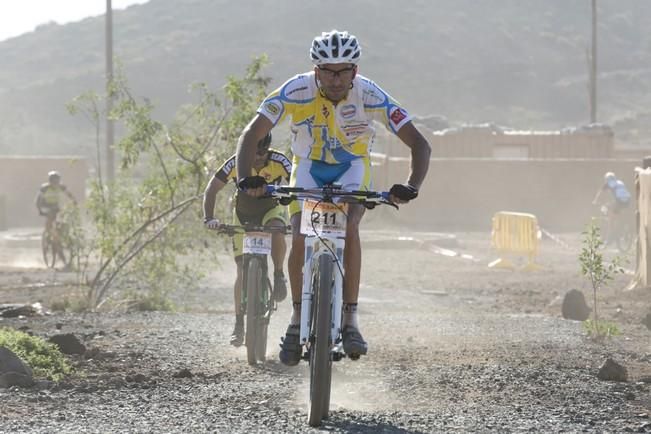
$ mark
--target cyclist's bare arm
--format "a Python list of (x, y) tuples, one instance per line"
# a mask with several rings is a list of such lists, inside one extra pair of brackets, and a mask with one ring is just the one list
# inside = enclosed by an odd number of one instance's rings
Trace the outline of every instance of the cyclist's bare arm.
[(77, 202), (74, 196), (67, 188), (63, 190), (67, 196), (75, 205)]
[[(255, 153), (257, 149), (257, 143), (265, 137), (270, 132), (273, 127), (272, 122), (263, 115), (257, 114), (244, 129), (238, 141), (236, 159), (237, 171), (239, 180), (251, 173), (251, 169), (255, 158)], [(264, 187), (253, 190), (247, 190), (247, 193), (256, 196), (261, 196), (265, 194)]]
[(42, 210), (43, 204), (43, 197), (42, 192), (39, 191), (39, 192), (36, 197), (35, 202), (37, 208), (40, 214), (41, 213), (44, 211)]
[(222, 190), (226, 184), (215, 176), (212, 176), (210, 181), (207, 186), (205, 190), (203, 200), (204, 222), (214, 219), (214, 208), (216, 200), (216, 196), (218, 192)]
[(412, 122), (408, 122), (398, 130), (397, 135), (411, 150), (410, 172), (407, 181), (408, 184), (419, 190), (428, 170), (431, 148), (427, 140), (416, 128)]
[(600, 199), (603, 192), (603, 188), (600, 188), (597, 192), (592, 202), (595, 205), (599, 203), (599, 199)]

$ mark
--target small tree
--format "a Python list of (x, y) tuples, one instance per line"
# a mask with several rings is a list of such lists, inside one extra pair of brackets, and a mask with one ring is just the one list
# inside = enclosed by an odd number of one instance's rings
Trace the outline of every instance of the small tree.
[(84, 94), (69, 105), (71, 113), (82, 112), (95, 127), (98, 175), (91, 181), (85, 208), (89, 227), (77, 234), (81, 245), (79, 273), (79, 283), (87, 288), (88, 306), (97, 307), (107, 299), (109, 289), (119, 287), (121, 295), (134, 294), (138, 305), (168, 307), (166, 295), (171, 289), (192, 287), (201, 275), (204, 263), (188, 257), (199, 253), (196, 248), (202, 245), (198, 204), (209, 176), (215, 165), (233, 152), (238, 136), (264, 96), (269, 79), (260, 75), (267, 58), (263, 56), (253, 60), (242, 78), (229, 77), (221, 95), (202, 84), (192, 86), (193, 93), (198, 96), (197, 101), (181, 108), (173, 121), (167, 124), (152, 118), (153, 105), (146, 99), (141, 100), (134, 98), (123, 75), (118, 72), (109, 89), (116, 102), (110, 115), (125, 126), (125, 135), (115, 147), (121, 163), (115, 182), (109, 183), (101, 177), (100, 124), (103, 116), (99, 108), (101, 97), (91, 93)]
[(614, 324), (599, 321), (598, 317), (597, 302), (597, 294), (598, 290), (612, 280), (616, 274), (624, 272), (621, 267), (622, 259), (620, 256), (616, 256), (608, 263), (604, 262), (603, 253), (603, 249), (604, 243), (601, 237), (599, 227), (593, 219), (584, 232), (582, 232), (583, 238), (583, 246), (579, 258), (582, 274), (588, 278), (593, 290), (593, 321), (586, 321), (587, 328), (594, 338), (600, 338), (615, 334), (617, 330)]

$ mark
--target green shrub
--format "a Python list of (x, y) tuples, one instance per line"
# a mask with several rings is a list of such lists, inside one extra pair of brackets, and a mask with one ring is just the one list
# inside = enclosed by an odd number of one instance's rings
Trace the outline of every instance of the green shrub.
[(147, 294), (143, 294), (136, 297), (129, 303), (129, 310), (140, 311), (164, 311), (171, 312), (176, 310), (173, 302), (163, 294), (159, 292), (152, 292)]
[(583, 326), (588, 334), (594, 334), (596, 329), (596, 336), (607, 338), (614, 336), (620, 335), (621, 333), (617, 324), (607, 321), (601, 320), (598, 322), (594, 322), (591, 318), (583, 322)]
[(598, 302), (597, 297), (599, 290), (609, 282), (613, 280), (615, 275), (623, 272), (621, 265), (622, 261), (622, 257), (616, 256), (609, 262), (604, 261), (602, 250), (605, 245), (601, 237), (599, 228), (593, 219), (583, 233), (583, 247), (579, 257), (581, 272), (588, 280), (593, 290), (593, 318), (584, 322), (584, 327), (593, 338), (600, 339), (613, 336), (620, 333), (616, 326), (612, 323), (599, 320), (597, 305)]
[(42, 338), (34, 336), (9, 328), (0, 328), (0, 345), (7, 348), (14, 353), (24, 361), (32, 368), (33, 372), (36, 377), (42, 377), (56, 381), (60, 381), (66, 375), (71, 373), (72, 369), (64, 356), (55, 345), (47, 342)]

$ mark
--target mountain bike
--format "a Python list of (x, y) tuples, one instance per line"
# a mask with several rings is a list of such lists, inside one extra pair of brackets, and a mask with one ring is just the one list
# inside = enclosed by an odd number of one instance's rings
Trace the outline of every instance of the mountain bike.
[[(321, 188), (309, 189), (295, 187), (267, 186), (268, 196), (277, 197), (282, 205), (288, 204), (293, 200), (302, 200), (301, 234), (306, 234), (300, 329), (300, 342), (305, 350), (302, 359), (308, 361), (310, 368), (310, 387), (308, 411), (308, 423), (312, 426), (319, 426), (322, 420), (328, 418), (330, 398), (332, 363), (342, 360), (346, 356), (343, 350), (342, 329), (341, 325), (343, 300), (343, 255), (345, 244), (347, 209), (348, 203), (361, 204), (370, 210), (379, 204), (387, 204), (398, 207), (389, 201), (387, 192), (361, 191), (343, 191), (338, 185), (327, 185)], [(349, 358), (359, 359), (359, 355)]]
[(609, 206), (605, 205), (600, 205), (600, 215), (598, 219), (601, 223), (603, 236), (609, 241), (614, 243), (620, 253), (628, 253), (634, 243), (635, 237), (633, 226), (631, 221), (632, 217), (628, 213), (624, 212), (616, 213), (613, 220), (611, 229), (612, 233), (609, 234), (607, 230), (608, 226), (608, 221), (610, 210)]
[(72, 263), (75, 252), (74, 245), (70, 231), (70, 227), (67, 223), (55, 219), (50, 226), (44, 229), (41, 240), (42, 255), (45, 263), (48, 268), (54, 268), (58, 259), (62, 264), (64, 270), (70, 268)]
[(278, 232), (287, 233), (288, 226), (277, 227), (245, 224), (246, 225), (227, 225), (223, 224), (214, 230), (232, 236), (244, 233), (242, 262), (243, 272), (243, 281), (241, 294), (240, 313), (246, 315), (245, 344), (247, 351), (247, 361), (251, 365), (266, 361), (267, 335), (268, 325), (273, 311), (276, 310), (276, 305), (271, 296), (272, 286), (268, 276), (268, 257), (271, 253), (272, 233)]

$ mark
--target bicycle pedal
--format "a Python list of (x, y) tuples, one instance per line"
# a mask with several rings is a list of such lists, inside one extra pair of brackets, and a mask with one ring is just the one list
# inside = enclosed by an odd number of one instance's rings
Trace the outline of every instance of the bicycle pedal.
[(348, 356), (351, 360), (355, 361), (359, 360), (361, 355), (360, 354), (352, 353), (354, 354), (349, 354)]
[(345, 354), (341, 352), (333, 352), (332, 354), (331, 352), (331, 357), (332, 361), (337, 362), (341, 360), (345, 357)]

